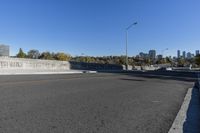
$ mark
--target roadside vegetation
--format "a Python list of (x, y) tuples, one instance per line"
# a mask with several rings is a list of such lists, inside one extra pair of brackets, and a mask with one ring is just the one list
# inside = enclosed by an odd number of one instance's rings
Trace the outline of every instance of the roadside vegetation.
[[(56, 52), (58, 53), (51, 52), (45, 51), (47, 52), (39, 52), (39, 51), (34, 49), (30, 50), (26, 53), (20, 47), (18, 54), (15, 56), (19, 58), (39, 59), (50, 60), (69, 61), (83, 62), (90, 63), (112, 64), (125, 65), (125, 56), (103, 56), (99, 57), (89, 56), (78, 56), (72, 57), (70, 54), (62, 52)], [(181, 59), (172, 59), (171, 57), (167, 57), (160, 59), (154, 59), (145, 58), (145, 59), (138, 56), (134, 57), (128, 57), (128, 59), (129, 65), (134, 66), (143, 66), (147, 65), (164, 64), (168, 64), (171, 66), (175, 66), (182, 67), (189, 66), (192, 64), (193, 67), (199, 67), (200, 65), (200, 55), (199, 55), (194, 58), (188, 59), (179, 58)]]
[(199, 67), (200, 65), (200, 55), (199, 55), (195, 57), (195, 62)]
[(23, 48), (20, 48), (18, 54), (15, 56), (18, 58), (22, 58), (37, 59), (41, 59), (52, 60), (67, 61), (71, 60), (72, 56), (71, 58), (71, 55), (61, 52), (56, 53), (52, 52), (53, 53), (46, 51), (48, 52), (41, 52), (41, 53), (37, 50), (34, 49), (30, 50), (26, 53), (21, 49)]

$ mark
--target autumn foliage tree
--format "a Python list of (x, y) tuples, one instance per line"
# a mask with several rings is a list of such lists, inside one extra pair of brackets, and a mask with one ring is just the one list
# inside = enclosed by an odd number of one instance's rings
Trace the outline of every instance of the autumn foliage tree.
[(71, 57), (69, 54), (61, 53), (63, 52), (55, 54), (55, 57), (53, 57), (57, 60), (62, 61), (68, 61), (72, 58)]

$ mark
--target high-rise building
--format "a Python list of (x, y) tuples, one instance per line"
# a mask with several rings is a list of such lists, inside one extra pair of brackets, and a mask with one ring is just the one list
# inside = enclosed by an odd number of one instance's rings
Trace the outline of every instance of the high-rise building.
[(163, 55), (157, 55), (158, 60), (161, 60), (163, 57)]
[(185, 60), (186, 56), (186, 51), (183, 51), (183, 57)]
[(155, 59), (156, 57), (156, 50), (150, 50), (149, 53), (149, 58), (151, 59)]
[(196, 50), (196, 56), (200, 54), (199, 50)]
[(148, 58), (148, 54), (146, 53), (141, 52), (140, 51), (139, 56), (144, 59)]
[(192, 55), (189, 51), (187, 54), (187, 58), (190, 59), (192, 58)]
[(0, 56), (9, 56), (9, 46), (7, 45), (0, 45)]
[(180, 58), (181, 57), (180, 52), (182, 51), (178, 50), (177, 53), (177, 58)]

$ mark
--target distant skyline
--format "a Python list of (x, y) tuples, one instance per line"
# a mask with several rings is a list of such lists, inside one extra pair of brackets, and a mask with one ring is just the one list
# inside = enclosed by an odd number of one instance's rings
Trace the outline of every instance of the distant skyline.
[(0, 0), (0, 44), (5, 44), (10, 46), (11, 51), (11, 55), (15, 55), (21, 47), (26, 52), (31, 49), (38, 49), (39, 51), (62, 52), (68, 53), (74, 56), (84, 54), (84, 55), (95, 56), (124, 55), (125, 53), (125, 28), (134, 22), (138, 22), (138, 24), (129, 30), (128, 43), (128, 56), (134, 56), (141, 52), (147, 52), (151, 49), (155, 49), (159, 55), (164, 49), (169, 48), (164, 53), (167, 55), (177, 56), (177, 50), (195, 53), (195, 50), (199, 50), (200, 42), (200, 15), (199, 0), (166, 0), (168, 1), (155, 0), (151, 1), (147, 0), (79, 0)]
[[(184, 50), (185, 51), (177, 50), (177, 51), (176, 55), (170, 55), (170, 54), (167, 56), (176, 57), (180, 58), (182, 56), (186, 56), (186, 54), (188, 54), (195, 55), (193, 56), (199, 55), (200, 51), (199, 49), (198, 49), (194, 51), (190, 51)], [(140, 56), (140, 54), (146, 54), (147, 56), (150, 52), (153, 53), (151, 52), (155, 50), (152, 49), (147, 52), (140, 51), (136, 56)], [(165, 54), (165, 50), (166, 52), (167, 50), (168, 49), (164, 50), (163, 49), (162, 53), (157, 53), (156, 49), (155, 51), (155, 55), (158, 56), (162, 55), (163, 57), (163, 54), (166, 58)]]

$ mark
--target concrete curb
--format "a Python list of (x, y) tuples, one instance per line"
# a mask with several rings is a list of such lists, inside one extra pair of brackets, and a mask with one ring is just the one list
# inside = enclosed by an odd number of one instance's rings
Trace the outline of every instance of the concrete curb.
[(200, 95), (200, 72), (198, 72), (197, 75), (197, 81), (195, 83), (195, 87), (198, 88), (199, 93)]
[(195, 87), (188, 89), (188, 91), (184, 99), (184, 101), (170, 129), (168, 133), (199, 133), (200, 131), (199, 125), (200, 121), (200, 113), (199, 115), (200, 109), (199, 91), (199, 89)]
[(184, 123), (186, 120), (187, 115), (187, 111), (189, 107), (189, 104), (191, 99), (192, 89), (194, 88), (189, 88), (186, 95), (184, 99), (184, 101), (181, 107), (181, 108), (178, 113), (168, 133), (184, 133), (183, 129)]
[(65, 72), (67, 71), (63, 72), (27, 72), (21, 73), (23, 72), (19, 73), (21, 72), (15, 73), (0, 73), (0, 75), (42, 75), (57, 74), (75, 74), (90, 73), (98, 73), (95, 71), (86, 71), (82, 70), (84, 71), (69, 71)]

